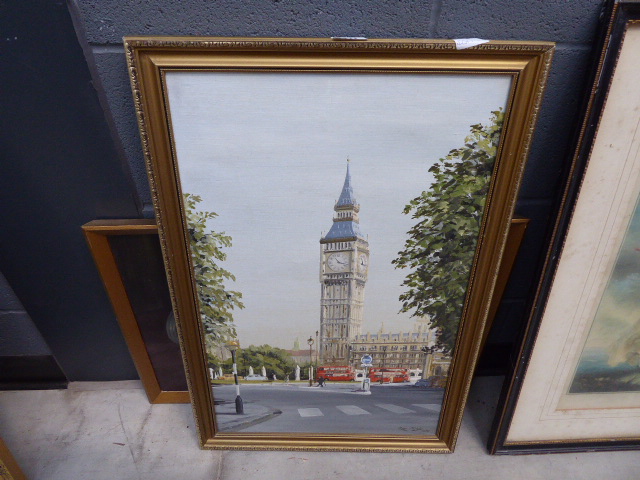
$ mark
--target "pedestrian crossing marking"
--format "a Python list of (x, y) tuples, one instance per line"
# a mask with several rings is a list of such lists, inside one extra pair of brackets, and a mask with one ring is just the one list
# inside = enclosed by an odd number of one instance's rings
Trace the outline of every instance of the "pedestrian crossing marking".
[(392, 404), (374, 404), (378, 407), (391, 412), (393, 413), (402, 414), (411, 413), (415, 413), (415, 411), (407, 408), (402, 407)]
[[(339, 405), (334, 407), (345, 415), (371, 415), (372, 413), (356, 405)], [(380, 408), (392, 413), (399, 414), (416, 413), (416, 411), (407, 408), (392, 404), (375, 404), (376, 407)], [(300, 417), (319, 417), (324, 415), (320, 408), (297, 408)], [(439, 413), (441, 409), (441, 404), (412, 404), (412, 406)]]
[(370, 415), (370, 412), (367, 411), (355, 405), (344, 405), (340, 406), (336, 406), (336, 408), (340, 410), (342, 412), (348, 415)]
[(411, 404), (416, 407), (417, 407), (436, 412), (440, 412), (442, 407), (441, 404)]
[(298, 408), (299, 415), (302, 417), (314, 417), (323, 416), (323, 414), (320, 409), (316, 408), (300, 408), (299, 410)]

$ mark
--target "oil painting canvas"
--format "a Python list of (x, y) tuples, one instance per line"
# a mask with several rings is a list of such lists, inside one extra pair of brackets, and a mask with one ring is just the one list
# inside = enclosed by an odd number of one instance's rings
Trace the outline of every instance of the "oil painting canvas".
[(489, 188), (512, 83), (510, 75), (463, 75), (399, 73), (245, 72), (176, 72), (166, 73), (166, 88), (173, 138), (210, 373), (217, 429), (223, 432), (359, 433), (380, 434), (436, 435), (447, 378)]

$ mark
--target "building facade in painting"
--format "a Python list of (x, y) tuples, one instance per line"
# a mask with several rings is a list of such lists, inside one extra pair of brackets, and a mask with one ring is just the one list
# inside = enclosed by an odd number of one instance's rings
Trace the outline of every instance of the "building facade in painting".
[(285, 350), (285, 352), (289, 354), (293, 363), (299, 365), (306, 365), (310, 363), (314, 364), (316, 360), (316, 355), (314, 350), (310, 353), (309, 349), (294, 349), (290, 350)]
[(408, 332), (386, 333), (383, 326), (377, 333), (367, 333), (357, 336), (351, 343), (351, 356), (349, 364), (359, 369), (362, 356), (367, 354), (373, 358), (372, 367), (379, 368), (395, 368), (418, 369), (423, 371), (423, 378), (435, 375), (447, 375), (449, 369), (450, 357), (437, 351), (435, 347), (437, 338), (436, 331), (431, 328), (430, 323), (427, 319), (419, 319), (415, 323), (412, 331)]
[(334, 207), (333, 223), (329, 231), (320, 239), (320, 272), (321, 294), (320, 333), (320, 362), (325, 365), (345, 365), (349, 358), (350, 341), (360, 335), (364, 311), (365, 286), (367, 279), (369, 260), (369, 244), (359, 225), (359, 213), (360, 207), (355, 198), (352, 186), (349, 166), (347, 163), (347, 171), (341, 194)]

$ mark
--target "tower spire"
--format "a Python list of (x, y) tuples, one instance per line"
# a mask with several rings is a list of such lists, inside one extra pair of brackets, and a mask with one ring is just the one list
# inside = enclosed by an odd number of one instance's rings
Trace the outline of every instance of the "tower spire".
[(348, 207), (353, 206), (357, 206), (357, 204), (351, 183), (350, 166), (350, 160), (351, 159), (347, 158), (347, 169), (345, 179), (341, 193), (339, 198), (334, 208), (336, 209)]
[(365, 236), (359, 226), (359, 214), (360, 206), (357, 202), (352, 188), (350, 170), (350, 162), (347, 157), (347, 168), (344, 182), (339, 199), (335, 202), (334, 211), (336, 212), (333, 219), (333, 224), (327, 235), (322, 238), (321, 242), (340, 239), (345, 240), (361, 238), (365, 241)]

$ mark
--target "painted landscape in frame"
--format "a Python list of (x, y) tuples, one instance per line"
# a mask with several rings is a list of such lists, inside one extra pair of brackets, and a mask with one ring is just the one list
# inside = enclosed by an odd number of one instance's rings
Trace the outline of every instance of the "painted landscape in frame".
[(227, 432), (435, 435), (450, 361), (463, 305), (512, 79), (509, 75), (382, 73), (261, 72), (175, 72), (165, 74), (167, 98), (206, 343), (218, 431)]
[(569, 389), (569, 394), (611, 393), (622, 392), (640, 392), (640, 211), (637, 202), (635, 208), (592, 324)]

